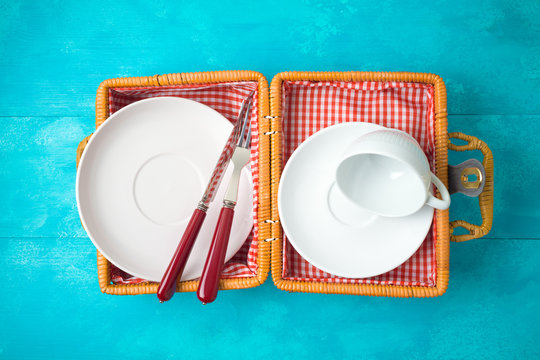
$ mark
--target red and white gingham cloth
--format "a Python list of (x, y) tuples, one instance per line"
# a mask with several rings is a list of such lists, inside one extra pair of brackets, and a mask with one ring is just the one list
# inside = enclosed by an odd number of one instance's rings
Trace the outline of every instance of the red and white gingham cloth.
[[(369, 122), (403, 130), (415, 137), (422, 147), (434, 170), (434, 119), (433, 86), (423, 84), (391, 82), (318, 82), (297, 81), (283, 83), (283, 156), (284, 164), (296, 148), (311, 135), (325, 127), (344, 122), (359, 121)], [(301, 257), (284, 238), (284, 262), (283, 277), (290, 280), (321, 281), (333, 283), (358, 283), (415, 286), (434, 286), (436, 282), (436, 269), (435, 246), (436, 231), (434, 222), (432, 229), (419, 249), (408, 261), (388, 273), (368, 279), (347, 279), (328, 274), (314, 267)], [(109, 93), (110, 114), (129, 104), (146, 98), (162, 96), (178, 96), (198, 101), (217, 110), (234, 124), (243, 99), (251, 91), (256, 89), (256, 82), (209, 84), (204, 85), (111, 89)], [(254, 183), (254, 229), (241, 249), (226, 265), (223, 274), (225, 278), (255, 276), (257, 268), (257, 206), (258, 184), (257, 150), (258, 136), (256, 119), (257, 103), (256, 96), (251, 120), (252, 132), (252, 143), (251, 166)], [(134, 277), (111, 265), (111, 275), (113, 283), (137, 283), (145, 281)]]
[[(252, 133), (251, 158), (250, 162), (254, 187), (253, 210), (254, 227), (244, 244), (231, 260), (227, 262), (222, 273), (223, 278), (251, 277), (256, 276), (257, 268), (256, 260), (257, 256), (258, 230), (257, 226), (258, 180), (258, 155), (257, 92), (257, 82), (236, 82), (215, 84), (128, 88), (115, 88), (109, 90), (109, 110), (111, 114), (130, 104), (147, 98), (167, 96), (181, 97), (196, 101), (206, 105), (221, 113), (232, 123), (236, 122), (242, 103), (251, 91), (255, 91), (254, 100), (250, 121)], [(140, 283), (147, 280), (134, 277), (111, 264), (111, 278), (113, 283), (128, 284)]]
[[(429, 160), (433, 171), (435, 167), (434, 160), (434, 88), (430, 85), (414, 83), (390, 82), (328, 82), (284, 81), (282, 91), (283, 166), (299, 145), (310, 136), (325, 127), (344, 122), (368, 122), (402, 130), (413, 136), (419, 143)], [(367, 279), (351, 279), (339, 277), (325, 272), (313, 266), (300, 256), (287, 240), (285, 235), (283, 253), (284, 259), (283, 278), (289, 280), (320, 281), (332, 283), (351, 283), (414, 286), (434, 286), (436, 282), (436, 264), (435, 247), (436, 231), (434, 222), (431, 230), (417, 252), (406, 262), (388, 273)]]

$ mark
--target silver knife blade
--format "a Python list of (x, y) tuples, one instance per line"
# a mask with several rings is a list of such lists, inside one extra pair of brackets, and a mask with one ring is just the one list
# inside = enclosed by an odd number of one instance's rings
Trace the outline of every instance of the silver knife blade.
[(249, 116), (251, 115), (246, 113), (251, 107), (254, 91), (252, 91), (243, 103), (237, 120), (230, 135), (218, 160), (206, 189), (200, 202), (199, 206), (203, 205), (202, 208), (207, 208), (214, 198), (223, 176), (232, 156), (235, 147), (240, 135), (242, 120), (245, 116)]

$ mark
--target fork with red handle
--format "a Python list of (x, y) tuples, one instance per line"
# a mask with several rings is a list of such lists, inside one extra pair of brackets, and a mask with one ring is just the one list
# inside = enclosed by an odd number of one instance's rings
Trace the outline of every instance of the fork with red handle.
[(239, 182), (242, 170), (247, 164), (250, 158), (251, 132), (250, 124), (247, 118), (244, 124), (237, 144), (231, 159), (231, 162), (234, 168), (223, 200), (223, 204), (207, 258), (204, 266), (197, 293), (199, 300), (204, 304), (210, 303), (216, 299), (219, 286), (220, 275), (224, 265), (224, 261), (230, 234), (232, 222), (234, 215), (234, 210), (237, 200)]

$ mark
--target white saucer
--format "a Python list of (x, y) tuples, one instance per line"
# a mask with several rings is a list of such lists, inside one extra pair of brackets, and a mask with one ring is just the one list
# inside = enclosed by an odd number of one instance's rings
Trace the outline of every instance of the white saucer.
[(433, 218), (433, 208), (425, 206), (416, 213), (406, 217), (394, 218), (382, 217), (366, 212), (345, 198), (334, 184), (335, 171), (339, 161), (349, 144), (362, 135), (384, 127), (375, 124), (354, 122), (336, 125), (319, 131), (301, 144), (288, 160), (281, 177), (278, 195), (278, 208), (282, 226), (289, 241), (302, 257), (319, 269), (335, 275), (350, 278), (362, 278), (376, 276), (390, 271), (400, 265), (413, 255), (423, 242), (430, 228)]
[[(232, 130), (232, 124), (219, 113), (200, 103), (182, 98), (160, 97), (140, 101), (125, 107), (111, 116), (95, 133), (87, 145), (78, 168), (76, 185), (77, 203), (83, 225), (94, 244), (106, 258), (122, 270), (141, 278), (159, 282), (205, 189), (218, 158)], [(183, 274), (182, 280), (194, 279), (201, 275), (220, 209), (227, 182), (232, 172), (232, 165), (227, 171), (214, 201), (211, 205)], [(251, 231), (253, 223), (252, 205), (253, 199), (251, 173), (245, 168), (241, 179), (237, 204), (226, 259), (230, 259), (240, 248)]]

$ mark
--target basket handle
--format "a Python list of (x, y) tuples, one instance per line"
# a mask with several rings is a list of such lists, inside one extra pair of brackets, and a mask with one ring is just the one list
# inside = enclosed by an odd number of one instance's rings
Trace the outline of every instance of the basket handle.
[(79, 144), (77, 148), (76, 155), (76, 166), (78, 167), (80, 160), (81, 157), (88, 142), (93, 134), (90, 134), (90, 135), (84, 138)]
[[(448, 149), (459, 152), (473, 150), (480, 150), (484, 157), (482, 163), (483, 169), (479, 169), (480, 173), (477, 176), (481, 174), (485, 175), (485, 179), (477, 179), (478, 187), (482, 186), (483, 188), (479, 194), (474, 194), (474, 191), (469, 191), (469, 196), (478, 196), (482, 221), (482, 225), (475, 225), (463, 220), (455, 220), (450, 223), (450, 227), (451, 241), (457, 242), (461, 242), (482, 237), (488, 234), (492, 227), (493, 219), (494, 186), (493, 179), (494, 171), (493, 156), (491, 151), (485, 142), (475, 137), (458, 132), (448, 133)], [(468, 175), (467, 170), (475, 168), (473, 161), (470, 160), (455, 167), (464, 170), (462, 174)], [(465, 228), (470, 233), (461, 235), (453, 235), (454, 229), (458, 227)], [(458, 139), (468, 142), (464, 145), (456, 145), (451, 143), (451, 139)], [(462, 178), (461, 182), (466, 184), (467, 180)], [(460, 191), (466, 193), (465, 191)]]

